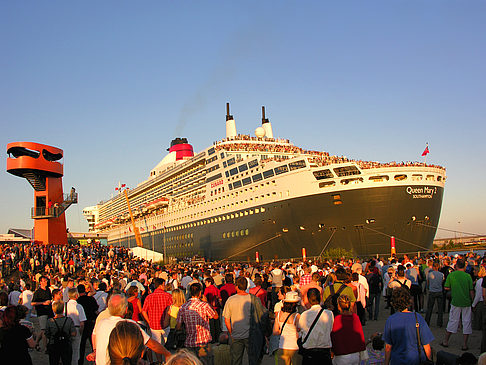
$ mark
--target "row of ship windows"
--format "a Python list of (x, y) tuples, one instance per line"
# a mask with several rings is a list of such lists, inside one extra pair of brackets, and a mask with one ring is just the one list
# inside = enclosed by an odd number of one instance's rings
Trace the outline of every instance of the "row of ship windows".
[(192, 239), (193, 237), (193, 233), (188, 233), (190, 234), (186, 234), (169, 237), (167, 238), (167, 242), (172, 242), (187, 239)]
[[(234, 202), (230, 204), (224, 205), (197, 213), (191, 214), (187, 216), (176, 218), (173, 220), (169, 220), (169, 223), (171, 223), (189, 218), (195, 218), (199, 216), (219, 210), (223, 210), (228, 209), (232, 206), (236, 206), (250, 202), (262, 200), (266, 198), (277, 197), (277, 193), (281, 199), (283, 198), (285, 193), (286, 198), (290, 196), (290, 191), (288, 190), (285, 192), (275, 192), (263, 194), (259, 196), (251, 197), (248, 199), (243, 200)], [(228, 198), (233, 198), (248, 192), (256, 191), (259, 187), (255, 185), (254, 187), (246, 188), (241, 190), (237, 192), (233, 192), (230, 194), (226, 194), (207, 201), (205, 201), (195, 205), (196, 208), (200, 206), (212, 205), (219, 200), (222, 200)], [(180, 209), (167, 214), (170, 216), (179, 213), (191, 207), (184, 207)], [(220, 192), (224, 192), (224, 188), (221, 188)], [(262, 183), (261, 187), (262, 188), (266, 185)], [(272, 181), (273, 185), (276, 185), (275, 181)], [(267, 185), (271, 184), (268, 181), (266, 184)], [(215, 189), (212, 194), (215, 195)]]
[(193, 247), (193, 242), (189, 242), (187, 243), (183, 243), (167, 245), (167, 247), (169, 250), (172, 249), (177, 249)]
[[(352, 183), (356, 184), (357, 183), (363, 183), (364, 179), (360, 177), (358, 178), (354, 178), (342, 179), (340, 182), (341, 185), (347, 185)], [(378, 176), (373, 176), (369, 178), (370, 181), (377, 182), (382, 182), (390, 180), (388, 175), (376, 175)], [(425, 179), (427, 181), (438, 181), (438, 182), (442, 181), (443, 176), (427, 175)], [(336, 185), (336, 181), (328, 181), (319, 183), (319, 187), (328, 187)], [(399, 181), (403, 181), (408, 179), (408, 176), (404, 174), (394, 175), (394, 180)], [(415, 174), (411, 176), (411, 181), (423, 181), (423, 175)]]
[(222, 238), (224, 239), (229, 238), (248, 236), (249, 235), (249, 231), (248, 229), (242, 230), (244, 229), (238, 231), (225, 232), (222, 234)]
[(198, 226), (219, 222), (232, 219), (250, 215), (257, 214), (265, 212), (265, 206), (260, 208), (256, 208), (238, 212), (224, 215), (218, 217), (207, 219), (202, 220), (197, 222), (184, 224), (168, 228), (167, 231), (169, 232), (176, 231), (182, 229), (192, 228)]
[[(248, 183), (259, 181), (270, 178), (274, 176), (298, 169), (305, 168), (306, 164), (304, 160), (299, 160), (285, 165), (279, 166), (273, 169), (266, 170), (261, 173), (254, 175), (250, 178), (242, 179)], [(257, 166), (257, 164), (253, 167), (250, 161), (248, 164), (248, 167), (246, 163), (225, 172), (226, 177), (229, 178), (240, 173)]]

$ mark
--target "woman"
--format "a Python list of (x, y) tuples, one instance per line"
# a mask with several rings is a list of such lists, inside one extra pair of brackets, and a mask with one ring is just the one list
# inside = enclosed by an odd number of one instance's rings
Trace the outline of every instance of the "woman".
[(383, 291), (382, 293), (385, 298), (386, 302), (385, 310), (386, 308), (387, 310), (390, 306), (391, 298), (391, 289), (387, 288), (390, 281), (394, 277), (395, 273), (395, 269), (393, 266), (389, 266), (386, 273), (383, 276), (384, 283), (383, 287)]
[[(211, 308), (215, 311), (220, 315), (221, 309), (221, 298), (220, 291), (214, 284), (214, 280), (211, 276), (204, 279), (204, 283), (206, 287), (204, 294), (208, 303), (210, 304)], [(212, 319), (212, 317), (209, 321), (210, 325), (210, 331), (212, 339), (212, 343), (216, 342), (219, 337), (220, 331), (221, 333), (220, 320), (218, 319)]]
[(186, 302), (184, 292), (180, 289), (173, 289), (171, 295), (172, 293), (172, 305), (168, 307), (167, 311), (167, 315), (164, 316), (164, 322), (163, 327), (165, 328), (170, 327), (170, 331), (168, 337), (166, 345), (167, 349), (172, 350), (182, 346), (185, 339), (185, 336), (182, 330), (177, 331), (176, 328), (177, 321), (177, 317), (180, 307)]
[(142, 307), (140, 299), (138, 297), (138, 293), (139, 291), (137, 286), (130, 286), (127, 291), (128, 301), (128, 302), (132, 304), (133, 308), (133, 313), (131, 317), (132, 320), (136, 322), (142, 324), (141, 319)]
[(360, 352), (365, 350), (366, 346), (362, 326), (359, 318), (356, 314), (351, 312), (351, 299), (346, 295), (341, 295), (337, 300), (340, 314), (335, 317), (331, 334), (332, 350), (334, 354), (333, 364), (336, 365), (354, 364), (358, 365), (360, 362)]
[(280, 335), (278, 350), (275, 355), (277, 364), (288, 365), (295, 365), (301, 363), (301, 356), (297, 354), (299, 348), (297, 342), (299, 330), (297, 324), (299, 322), (300, 316), (297, 312), (297, 306), (300, 301), (300, 298), (297, 292), (293, 291), (286, 293), (281, 310), (276, 314), (273, 331), (273, 335)]
[(142, 359), (143, 351), (145, 347), (144, 346), (143, 338), (139, 328), (137, 325), (128, 321), (119, 321), (110, 334), (108, 346), (108, 351), (111, 365), (138, 365), (149, 364)]
[(481, 344), (481, 353), (486, 351), (486, 338), (484, 334), (486, 330), (486, 310), (484, 301), (482, 284), (486, 275), (486, 270), (484, 266), (482, 266), (478, 269), (477, 276), (478, 278), (475, 284), (475, 296), (472, 304), (473, 312), (473, 329), (478, 330), (483, 330), (483, 338)]
[[(64, 302), (61, 300), (53, 302), (52, 307), (55, 317), (48, 320), (46, 327), (46, 335), (48, 342), (47, 349), (49, 356), (49, 365), (58, 365), (61, 359), (63, 365), (67, 365), (71, 364), (72, 352), (72, 337), (76, 336), (77, 332), (72, 319), (63, 315), (64, 309)], [(63, 337), (60, 337), (59, 334), (63, 334)]]
[[(389, 317), (385, 324), (384, 338), (385, 342), (385, 365), (391, 364), (394, 365), (400, 364), (407, 365), (417, 365), (427, 358), (432, 360), (432, 354), (430, 344), (434, 338), (427, 324), (422, 316), (416, 312), (412, 312), (408, 309), (412, 306), (410, 292), (407, 288), (399, 287), (393, 290), (392, 299), (392, 305), (396, 312)], [(419, 355), (416, 322), (417, 321), (419, 325), (420, 340), (422, 347)]]
[(9, 306), (4, 310), (3, 317), (3, 327), (0, 328), (0, 356), (1, 362), (6, 364), (27, 365), (32, 365), (32, 361), (27, 348), (32, 348), (36, 345), (32, 335), (27, 327), (20, 325), (17, 311), (15, 306)]
[(274, 313), (277, 313), (281, 311), (284, 301), (284, 299), (287, 293), (290, 292), (291, 292), (291, 288), (287, 286), (281, 286), (277, 293), (277, 297), (279, 301), (275, 304), (274, 309)]
[(375, 265), (370, 264), (368, 269), (368, 273), (366, 277), (369, 287), (369, 301), (367, 305), (369, 320), (373, 320), (377, 321), (378, 319), (380, 300), (383, 283), (379, 270)]

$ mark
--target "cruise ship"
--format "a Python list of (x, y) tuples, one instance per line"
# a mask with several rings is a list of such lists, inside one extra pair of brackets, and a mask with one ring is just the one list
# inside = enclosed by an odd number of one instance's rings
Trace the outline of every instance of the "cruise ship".
[(403, 163), (383, 163), (349, 159), (343, 156), (333, 156), (326, 152), (312, 151), (295, 146), (288, 139), (274, 138), (272, 126), (262, 106), (262, 124), (256, 128), (254, 136), (237, 133), (236, 124), (227, 104), (226, 136), (196, 155), (186, 138), (175, 138), (171, 143), (167, 154), (150, 172), (148, 178), (137, 186), (108, 200), (83, 210), (92, 231), (107, 234), (109, 244), (133, 247), (137, 246), (135, 233), (138, 229), (143, 247), (162, 253), (168, 260), (199, 256), (209, 260), (266, 260), (302, 257), (304, 250), (307, 257), (319, 256), (334, 248), (342, 248), (360, 256), (389, 254), (392, 240), (398, 253), (423, 251), (431, 248), (439, 220), (446, 176), (445, 168), (419, 162)]

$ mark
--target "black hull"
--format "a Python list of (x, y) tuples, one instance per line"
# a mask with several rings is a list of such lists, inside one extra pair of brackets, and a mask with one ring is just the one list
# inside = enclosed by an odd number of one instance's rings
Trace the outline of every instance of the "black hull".
[[(186, 257), (198, 254), (209, 260), (254, 260), (256, 250), (262, 260), (302, 257), (302, 248), (306, 248), (308, 258), (319, 255), (324, 248), (329, 249), (338, 247), (353, 251), (357, 256), (369, 256), (379, 254), (390, 254), (390, 236), (395, 236), (397, 253), (423, 251), (431, 248), (438, 223), (442, 204), (443, 188), (424, 185), (412, 188), (422, 188), (427, 193), (414, 195), (408, 186), (378, 187), (319, 194), (262, 205), (264, 212), (245, 215), (235, 218), (165, 233), (166, 248), (168, 257)], [(163, 253), (164, 237), (163, 230), (142, 234), (144, 247)], [(131, 237), (109, 241), (109, 243), (129, 247), (135, 247), (135, 238)]]

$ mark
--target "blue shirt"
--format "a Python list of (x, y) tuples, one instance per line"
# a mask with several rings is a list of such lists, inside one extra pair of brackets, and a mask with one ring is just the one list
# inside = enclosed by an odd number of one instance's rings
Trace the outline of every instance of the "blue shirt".
[[(384, 337), (384, 341), (388, 344), (392, 346), (391, 355), (391, 364), (394, 365), (400, 364), (407, 365), (419, 364), (419, 355), (417, 347), (417, 337), (415, 316), (413, 312), (398, 312), (388, 317), (385, 324)], [(419, 327), (422, 346), (429, 344), (435, 339), (423, 317), (417, 313), (417, 319), (420, 327)], [(421, 347), (421, 361), (426, 359), (423, 349)]]

